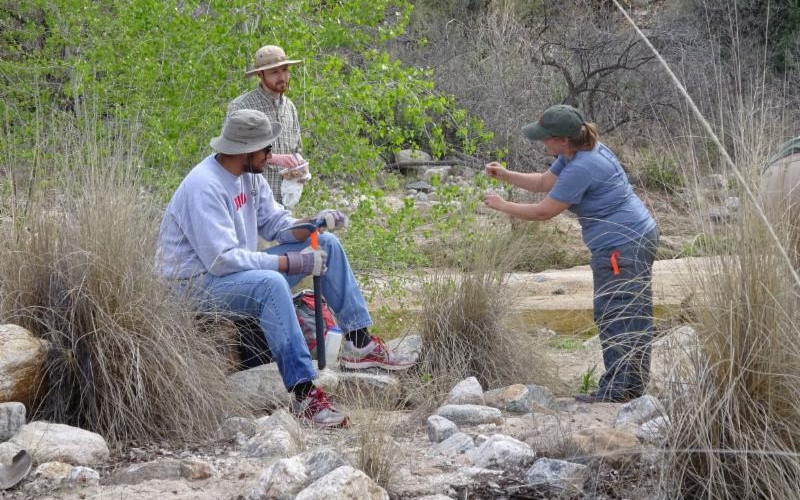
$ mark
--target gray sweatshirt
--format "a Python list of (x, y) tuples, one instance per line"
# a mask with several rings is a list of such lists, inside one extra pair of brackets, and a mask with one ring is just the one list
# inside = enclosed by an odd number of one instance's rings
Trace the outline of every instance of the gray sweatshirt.
[(232, 175), (211, 154), (194, 167), (177, 188), (164, 214), (160, 228), (158, 257), (161, 270), (165, 277), (173, 279), (187, 279), (207, 272), (219, 276), (249, 270), (278, 270), (278, 257), (257, 250), (258, 235), (267, 240), (294, 241), (290, 231), (284, 231), (296, 222), (289, 212), (276, 205), (271, 190), (261, 174)]

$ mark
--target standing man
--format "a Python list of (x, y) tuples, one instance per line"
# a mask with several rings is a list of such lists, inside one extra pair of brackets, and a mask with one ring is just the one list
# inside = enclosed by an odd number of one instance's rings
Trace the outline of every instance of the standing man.
[(293, 103), (285, 94), (289, 87), (291, 65), (298, 64), (303, 60), (290, 60), (280, 46), (268, 45), (260, 48), (256, 53), (253, 68), (245, 72), (246, 76), (256, 75), (261, 80), (258, 87), (235, 98), (228, 106), (228, 114), (241, 109), (254, 109), (264, 112), (272, 122), (280, 124), (282, 133), (274, 140), (272, 157), (265, 171), (265, 176), (277, 203), (283, 203), (281, 188), (282, 177), (280, 170), (294, 167), (305, 162), (301, 155), (302, 145), (300, 126), (296, 108)]
[[(335, 230), (346, 225), (346, 217), (337, 210), (323, 210), (311, 219), (298, 220), (274, 201), (271, 190), (261, 174), (271, 157), (272, 142), (281, 134), (281, 125), (272, 122), (260, 111), (246, 109), (232, 112), (227, 118), (220, 135), (209, 143), (217, 153), (208, 156), (192, 169), (176, 190), (163, 216), (159, 238), (159, 261), (162, 274), (173, 283), (177, 290), (191, 294), (207, 307), (257, 318), (286, 387), (294, 396), (292, 408), (298, 416), (320, 426), (333, 427), (346, 425), (347, 418), (333, 406), (322, 389), (314, 387), (312, 382), (317, 376), (295, 312), (291, 290), (305, 275), (321, 276), (321, 290), (345, 335), (340, 362), (346, 367), (353, 369), (376, 367), (392, 370), (406, 369), (414, 363), (390, 353), (378, 338), (369, 334), (371, 318), (344, 251), (336, 237), (328, 233), (319, 235), (320, 250), (312, 250), (308, 240), (310, 232), (304, 222), (324, 223), (327, 230)], [(258, 236), (279, 243), (263, 251), (257, 251)]]

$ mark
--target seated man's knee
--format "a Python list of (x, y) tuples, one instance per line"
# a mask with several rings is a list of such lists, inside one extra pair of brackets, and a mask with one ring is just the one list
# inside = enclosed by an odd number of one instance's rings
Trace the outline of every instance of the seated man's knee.
[(341, 244), (337, 237), (333, 234), (329, 232), (324, 232), (319, 235), (319, 242), (321, 246), (325, 249), (337, 248), (341, 248)]

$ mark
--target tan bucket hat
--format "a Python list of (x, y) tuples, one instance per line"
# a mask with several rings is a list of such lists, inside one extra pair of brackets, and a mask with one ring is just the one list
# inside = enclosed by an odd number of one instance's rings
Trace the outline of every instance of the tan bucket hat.
[(268, 45), (260, 48), (255, 55), (253, 68), (245, 72), (246, 77), (252, 75), (260, 71), (274, 68), (280, 66), (302, 63), (302, 60), (289, 60), (284, 51), (280, 46)]
[(252, 153), (265, 148), (277, 138), (281, 131), (281, 125), (277, 123), (271, 123), (267, 115), (260, 111), (249, 109), (241, 109), (233, 112), (228, 116), (223, 126), (221, 135), (212, 139), (209, 144), (213, 149), (221, 153), (230, 155)]

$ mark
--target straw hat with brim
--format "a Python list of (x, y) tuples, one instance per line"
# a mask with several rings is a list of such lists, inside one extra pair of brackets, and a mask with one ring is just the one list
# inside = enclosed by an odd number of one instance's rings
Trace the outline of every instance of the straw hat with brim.
[(573, 138), (578, 136), (585, 121), (583, 114), (577, 109), (567, 105), (554, 105), (545, 110), (538, 122), (531, 123), (523, 127), (522, 132), (529, 140), (541, 140), (554, 137)]
[(233, 111), (227, 118), (223, 126), (221, 135), (212, 139), (209, 144), (213, 149), (221, 153), (231, 155), (251, 153), (264, 149), (276, 139), (281, 131), (280, 123), (271, 123), (267, 115), (260, 111), (248, 109)]
[(297, 64), (302, 62), (302, 60), (289, 60), (284, 51), (281, 47), (270, 45), (259, 48), (255, 55), (253, 68), (245, 72), (246, 77), (252, 75), (260, 71), (266, 70), (285, 65)]

